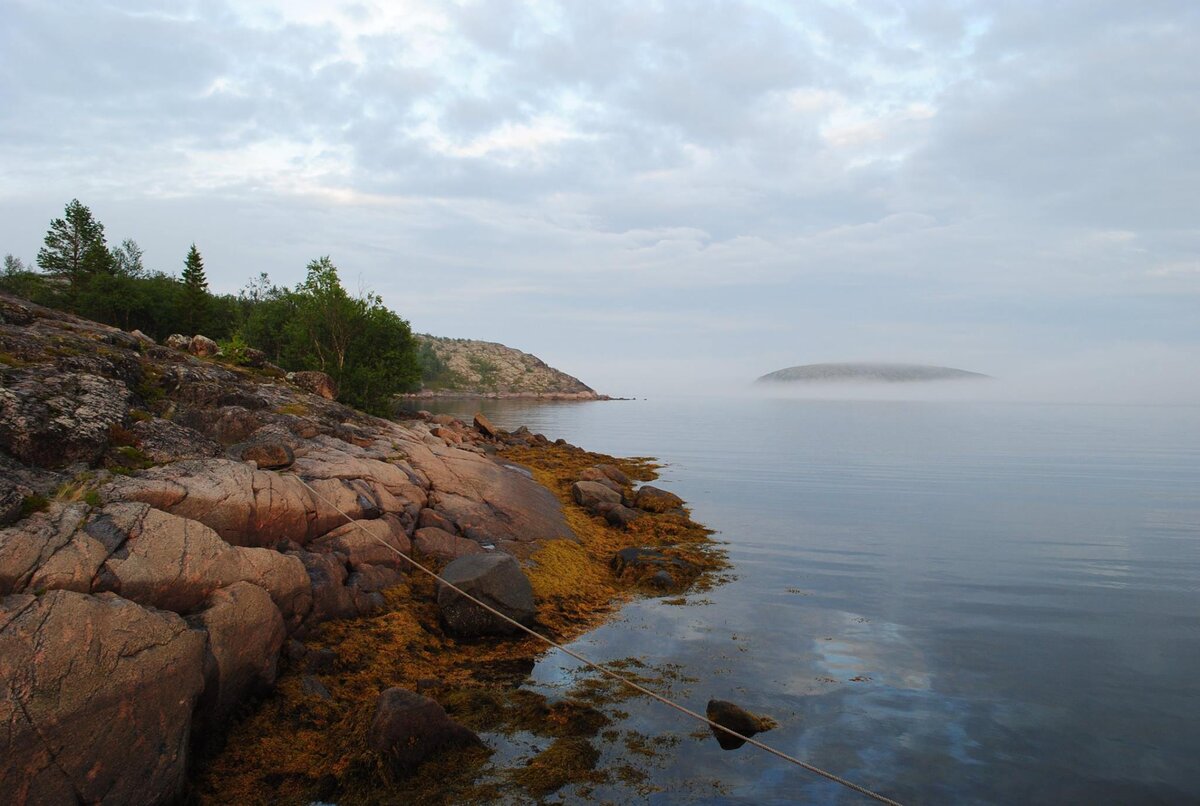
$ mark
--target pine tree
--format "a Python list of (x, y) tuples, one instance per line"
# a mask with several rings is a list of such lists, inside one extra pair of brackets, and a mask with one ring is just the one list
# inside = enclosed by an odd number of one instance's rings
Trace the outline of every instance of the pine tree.
[(74, 198), (65, 208), (64, 218), (54, 219), (44, 239), (44, 245), (38, 254), (37, 263), (46, 272), (57, 276), (76, 279), (85, 273), (104, 270), (111, 262), (105, 243), (103, 225), (94, 219), (91, 210)]
[(182, 319), (186, 326), (186, 332), (193, 334), (199, 333), (206, 324), (209, 305), (208, 283), (204, 271), (203, 260), (195, 244), (193, 242), (185, 259), (182, 276), (183, 292), (181, 296), (182, 310)]

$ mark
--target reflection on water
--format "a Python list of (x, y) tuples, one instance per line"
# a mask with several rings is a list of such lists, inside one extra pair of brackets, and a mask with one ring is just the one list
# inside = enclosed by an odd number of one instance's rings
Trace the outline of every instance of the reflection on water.
[[(654, 455), (668, 463), (662, 477), (728, 545), (738, 579), (680, 607), (652, 601), (633, 603), (614, 622), (578, 641), (579, 648), (600, 659), (639, 656), (651, 664), (678, 663), (698, 681), (676, 692), (701, 712), (710, 697), (729, 699), (780, 721), (766, 739), (783, 750), (910, 803), (1190, 803), (1200, 800), (1200, 687), (1195, 680), (1200, 654), (1200, 410), (922, 403), (682, 400), (539, 404), (525, 401), (482, 401), (483, 410), (502, 428), (520, 425), (596, 450), (622, 455)], [(652, 802), (857, 803), (858, 797), (748, 748), (725, 754), (670, 711), (636, 702), (624, 728), (676, 735), (681, 740), (655, 768)], [(551, 685), (574, 663), (550, 656), (535, 669), (535, 679)], [(440, 410), (471, 415), (478, 403), (441, 402)], [(642, 799), (615, 787), (595, 794), (615, 800)]]

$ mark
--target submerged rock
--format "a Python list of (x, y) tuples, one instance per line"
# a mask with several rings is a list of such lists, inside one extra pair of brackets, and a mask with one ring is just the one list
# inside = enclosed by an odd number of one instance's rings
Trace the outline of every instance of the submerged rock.
[[(729, 701), (711, 699), (706, 706), (706, 715), (708, 719), (745, 737), (749, 738), (760, 732), (767, 731), (777, 726), (772, 718), (758, 716)], [(730, 750), (738, 748), (745, 744), (745, 740), (714, 727), (709, 726), (722, 749)]]
[(483, 744), (475, 733), (451, 719), (436, 701), (411, 691), (399, 688), (389, 688), (380, 695), (368, 732), (368, 745), (385, 758), (389, 772), (396, 778), (407, 776), (424, 760), (441, 751), (451, 748)]
[[(516, 621), (525, 624), (531, 623), (536, 615), (536, 607), (531, 584), (515, 558), (501, 551), (462, 557), (450, 563), (442, 572), (442, 578)], [(449, 631), (464, 637), (511, 634), (518, 631), (516, 627), (466, 599), (444, 584), (439, 582), (437, 600), (442, 620)]]

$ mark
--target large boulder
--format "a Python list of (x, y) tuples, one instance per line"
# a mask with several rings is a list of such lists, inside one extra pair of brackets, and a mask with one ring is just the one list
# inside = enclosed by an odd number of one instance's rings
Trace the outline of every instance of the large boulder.
[(0, 392), (0, 447), (24, 462), (45, 467), (60, 467), (77, 462), (96, 462), (108, 448), (110, 428), (121, 423), (126, 414), (130, 391), (122, 381), (83, 372), (62, 372), (54, 367), (31, 367), (8, 375)]
[(422, 761), (437, 753), (450, 748), (482, 744), (477, 735), (451, 719), (437, 702), (429, 698), (401, 688), (389, 688), (380, 695), (368, 732), (368, 746), (384, 757), (389, 772), (395, 779), (410, 775)]
[(213, 357), (219, 355), (221, 351), (218, 344), (213, 339), (198, 334), (193, 336), (188, 344), (187, 349), (191, 354), (201, 357)]
[(204, 662), (205, 687), (196, 712), (206, 728), (218, 726), (229, 718), (238, 704), (247, 696), (266, 689), (275, 682), (278, 658), (285, 636), (283, 617), (265, 590), (247, 582), (239, 582), (214, 592), (206, 601), (204, 610), (188, 618), (191, 627), (206, 634), (208, 639)]
[(316, 371), (289, 372), (285, 378), (297, 387), (328, 400), (333, 400), (337, 399), (338, 389), (336, 383), (327, 373)]
[(20, 595), (0, 599), (0, 773), (0, 790), (6, 803), (22, 805), (92, 803), (162, 804), (175, 800), (184, 787), (192, 709), (203, 687), (204, 635), (189, 629), (181, 616), (147, 609), (110, 594), (97, 597), (66, 591), (53, 591), (42, 596)]
[(166, 346), (176, 350), (187, 350), (191, 342), (190, 338), (182, 334), (169, 334), (164, 342)]
[[(442, 572), (442, 579), (521, 624), (531, 624), (536, 616), (536, 606), (531, 585), (515, 558), (501, 551), (461, 557), (448, 564)], [(518, 628), (462, 596), (443, 582), (439, 582), (437, 596), (441, 619), (448, 630), (462, 637), (511, 634), (518, 632)]]

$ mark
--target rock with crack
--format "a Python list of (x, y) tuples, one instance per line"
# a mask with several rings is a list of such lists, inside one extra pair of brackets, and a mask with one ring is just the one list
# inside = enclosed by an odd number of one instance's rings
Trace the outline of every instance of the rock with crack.
[(148, 609), (112, 595), (93, 596), (67, 591), (53, 591), (43, 596), (17, 595), (0, 599), (0, 748), (0, 789), (7, 804), (101, 803), (167, 804), (179, 796), (184, 785), (192, 709), (203, 687), (204, 635), (189, 628), (180, 616)]

